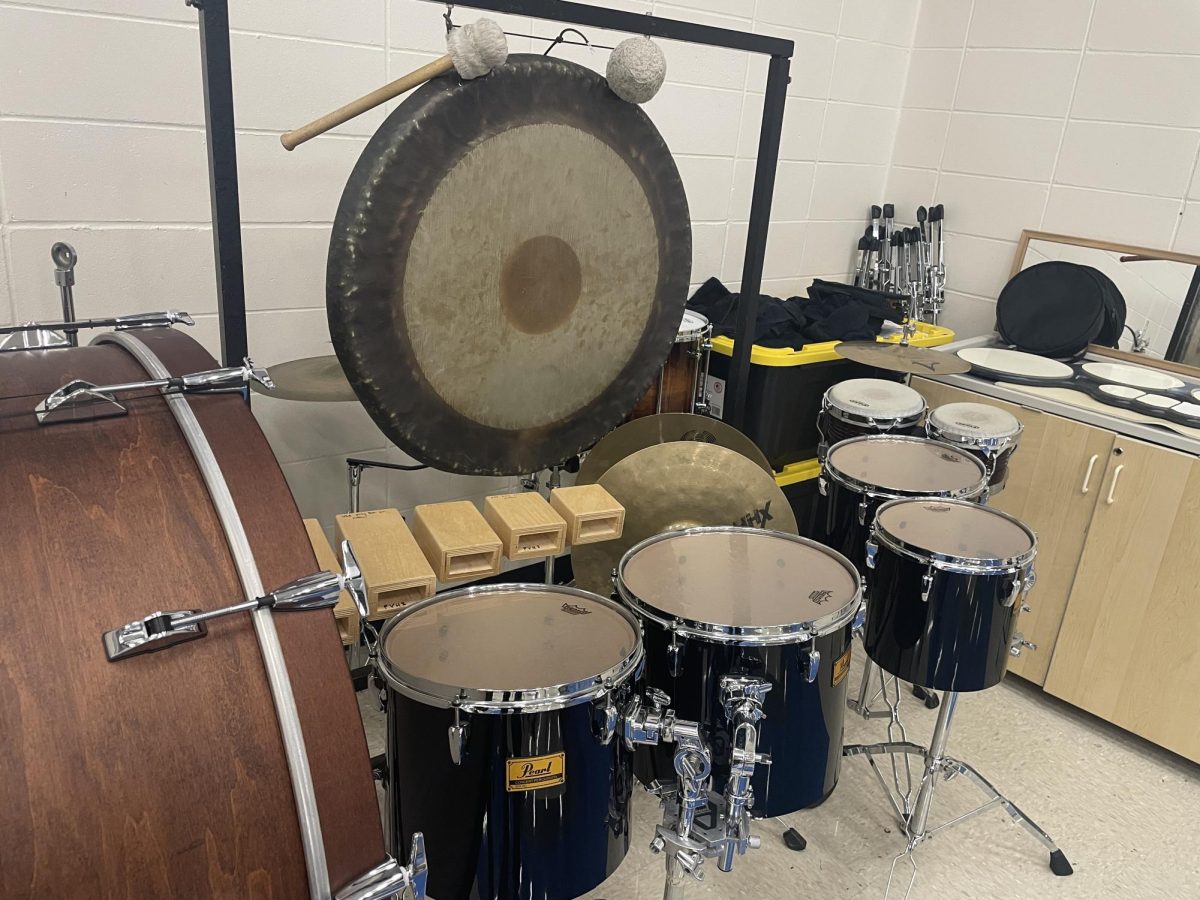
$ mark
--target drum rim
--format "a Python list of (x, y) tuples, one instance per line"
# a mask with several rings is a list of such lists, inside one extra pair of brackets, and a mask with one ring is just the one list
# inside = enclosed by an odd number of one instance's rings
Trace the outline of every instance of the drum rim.
[[(836, 443), (829, 447), (822, 462), (822, 478), (828, 475), (831, 480), (855, 493), (871, 497), (882, 497), (894, 500), (933, 498), (954, 500), (978, 498), (987, 491), (989, 474), (985, 465), (977, 457), (965, 452), (959, 447), (947, 442), (926, 437), (907, 435), (859, 435)], [(912, 492), (889, 488), (858, 480), (829, 464), (834, 451), (842, 445), (858, 441), (876, 441), (880, 440), (931, 443), (940, 445), (960, 453), (980, 467), (980, 481), (969, 488), (935, 492)]]
[[(644, 539), (628, 549), (619, 562), (614, 580), (618, 594), (635, 614), (655, 622), (677, 636), (740, 646), (767, 646), (804, 643), (833, 632), (852, 621), (863, 603), (863, 586), (861, 574), (847, 558), (832, 548), (814, 540), (782, 532), (739, 526), (700, 526), (663, 532)], [(659, 541), (702, 533), (727, 533), (766, 534), (817, 549), (831, 556), (851, 575), (856, 586), (854, 597), (842, 607), (828, 615), (804, 622), (767, 626), (739, 626), (688, 619), (665, 612), (639, 597), (625, 585), (623, 575), (626, 565), (641, 550)]]
[[(998, 509), (963, 500), (945, 500), (938, 498), (898, 498), (881, 504), (871, 525), (871, 540), (901, 555), (922, 562), (940, 570), (968, 574), (1000, 574), (1016, 572), (1030, 569), (1037, 553), (1037, 535), (1030, 527), (1016, 517)], [(880, 516), (890, 507), (904, 503), (921, 502), (926, 499), (934, 499), (940, 503), (947, 503), (977, 510), (983, 509), (990, 513), (1004, 518), (1020, 527), (1030, 537), (1031, 545), (1029, 550), (1016, 557), (968, 557), (932, 551), (909, 544), (884, 529), (880, 522)]]
[(943, 432), (933, 420), (935, 414), (940, 407), (935, 407), (929, 411), (925, 424), (926, 435), (931, 439), (958, 447), (968, 447), (995, 454), (1017, 447), (1025, 425), (1015, 416), (1009, 413), (1017, 424), (1017, 430), (1006, 435), (990, 437), (978, 437), (971, 435), (956, 436)]
[[(521, 714), (560, 710), (593, 700), (604, 695), (637, 675), (643, 665), (644, 653), (640, 622), (626, 608), (612, 600), (584, 590), (568, 586), (520, 582), (502, 584), (469, 586), (430, 597), (404, 608), (385, 623), (378, 637), (379, 654), (375, 666), (390, 688), (409, 698), (430, 706), (459, 709), (465, 712), (491, 714)], [(599, 602), (621, 615), (633, 630), (635, 637), (634, 648), (620, 662), (606, 670), (573, 682), (516, 690), (501, 690), (455, 686), (418, 677), (402, 671), (386, 655), (386, 639), (398, 623), (422, 610), (438, 603), (483, 594), (520, 593), (526, 590), (530, 592), (560, 594)]]
[[(703, 340), (712, 333), (713, 326), (708, 317), (689, 309), (685, 309), (676, 335), (675, 344), (688, 343), (699, 340)], [(689, 315), (698, 318), (702, 321), (699, 327), (688, 331), (683, 330), (683, 324)]]

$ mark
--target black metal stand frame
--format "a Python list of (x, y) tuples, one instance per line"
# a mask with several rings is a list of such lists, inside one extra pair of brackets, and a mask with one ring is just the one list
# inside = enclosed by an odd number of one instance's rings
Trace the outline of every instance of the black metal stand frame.
[[(651, 36), (766, 55), (770, 56), (744, 259), (734, 351), (726, 394), (726, 421), (741, 428), (749, 379), (753, 328), (756, 320), (789, 75), (794, 46), (791, 40), (559, 0), (467, 0), (453, 5), (551, 20), (562, 23)], [(185, 0), (199, 12), (206, 129), (218, 303), (223, 363), (230, 366), (247, 356), (246, 314), (228, 13), (229, 0)], [(427, 0), (443, 6), (445, 0)]]

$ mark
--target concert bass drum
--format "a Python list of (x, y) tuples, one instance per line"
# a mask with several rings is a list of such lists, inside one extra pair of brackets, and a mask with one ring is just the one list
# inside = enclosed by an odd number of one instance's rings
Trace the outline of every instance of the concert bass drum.
[[(272, 645), (261, 613), (240, 613), (209, 621), (206, 636), (154, 652), (109, 662), (101, 634), (160, 610), (208, 610), (243, 600), (244, 552), (235, 563), (222, 515), (229, 512), (248, 540), (249, 562), (268, 591), (319, 569), (287, 483), (248, 406), (238, 394), (191, 395), (167, 400), (157, 390), (118, 393), (126, 414), (39, 426), (33, 407), (54, 391), (77, 378), (101, 385), (145, 381), (156, 360), (173, 376), (213, 369), (217, 363), (195, 340), (168, 329), (143, 329), (100, 336), (91, 347), (0, 353), (0, 527), (6, 590), (0, 609), (0, 719), (5, 762), (0, 767), (0, 896), (7, 898), (302, 898), (335, 896), (386, 859), (363, 728), (334, 619), (329, 610), (266, 614), (279, 640)], [(291, 778), (281, 723), (286, 720), (301, 733), (312, 787)], [(266, 662), (279, 648), (296, 715), (276, 711)], [(214, 464), (233, 504), (214, 501), (198, 461)], [(200, 452), (191, 450), (173, 408), (182, 403), (194, 413)], [(298, 812), (296, 782), (315, 799), (315, 816)]]

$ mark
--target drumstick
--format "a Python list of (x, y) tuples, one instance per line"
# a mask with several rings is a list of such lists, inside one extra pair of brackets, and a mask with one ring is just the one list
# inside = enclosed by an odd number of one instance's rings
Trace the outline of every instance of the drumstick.
[(289, 151), (309, 140), (432, 79), (456, 70), (461, 78), (468, 80), (483, 76), (507, 60), (508, 50), (506, 38), (500, 26), (492, 20), (480, 19), (475, 23), (450, 32), (447, 36), (447, 54), (417, 69), (298, 128), (281, 135), (281, 144)]

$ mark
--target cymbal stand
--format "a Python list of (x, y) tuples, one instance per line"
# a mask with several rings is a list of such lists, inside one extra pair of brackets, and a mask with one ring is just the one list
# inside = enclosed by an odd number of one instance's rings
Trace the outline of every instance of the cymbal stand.
[[(898, 864), (904, 859), (911, 869), (904, 897), (909, 897), (918, 870), (913, 851), (922, 843), (940, 832), (969, 820), (995, 807), (1002, 807), (1011, 818), (1031, 833), (1050, 852), (1049, 866), (1055, 875), (1066, 876), (1073, 873), (1072, 865), (1050, 836), (970, 765), (944, 754), (958, 699), (958, 691), (945, 691), (942, 695), (939, 716), (928, 748), (903, 740), (864, 745), (856, 744), (844, 747), (843, 756), (865, 755), (888, 799), (896, 818), (906, 837), (906, 848), (893, 859), (885, 894), (885, 900), (890, 893)], [(927, 827), (936, 784), (939, 780), (948, 781), (960, 775), (965, 776), (987, 796), (986, 801), (977, 808), (932, 828)], [(898, 755), (923, 757), (925, 765), (915, 801), (911, 805), (906, 798), (895, 796), (885, 781), (874, 758), (886, 754), (894, 758)]]

